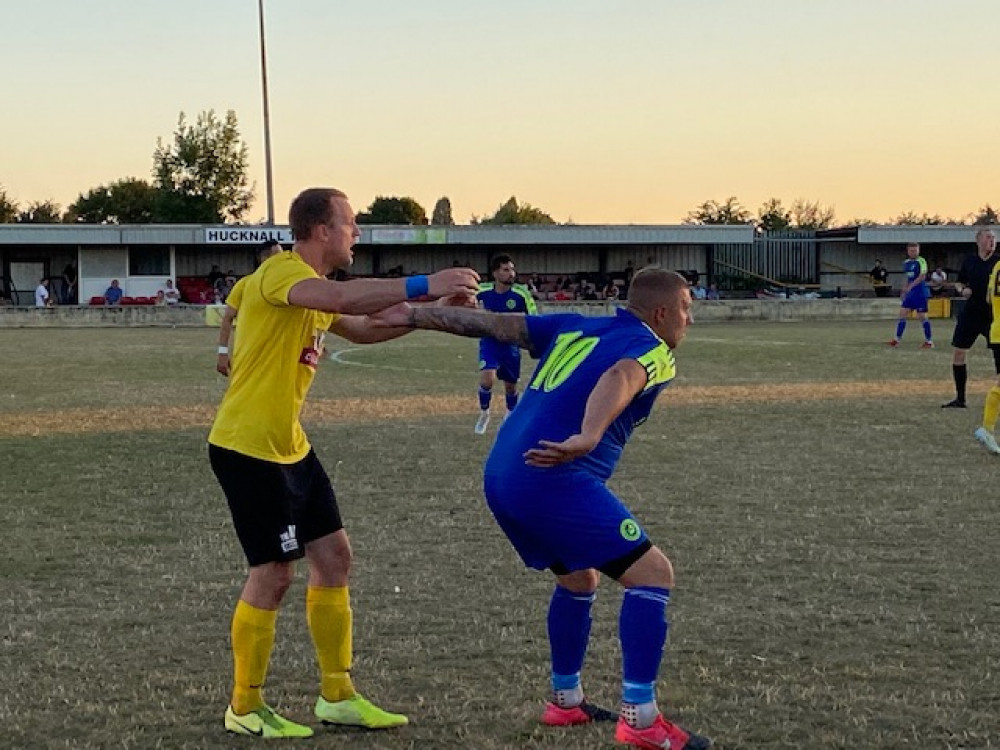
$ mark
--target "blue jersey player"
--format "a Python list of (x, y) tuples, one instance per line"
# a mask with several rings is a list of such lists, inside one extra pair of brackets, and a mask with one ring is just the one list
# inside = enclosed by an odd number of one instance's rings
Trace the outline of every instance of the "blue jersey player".
[[(480, 377), (478, 393), (480, 412), (475, 428), (476, 434), (484, 434), (489, 422), (493, 387), (497, 378), (504, 383), (507, 413), (512, 411), (518, 400), (517, 386), (520, 374), (520, 351), (517, 346), (488, 337), (481, 339), (479, 347), (479, 361)], [(516, 273), (515, 265), (510, 255), (502, 254), (492, 258), (490, 268), (493, 281), (481, 285), (476, 304), (481, 308), (492, 312), (533, 314), (537, 312), (534, 300), (526, 287), (515, 283)]]
[[(675, 376), (674, 352), (692, 321), (688, 282), (676, 272), (650, 268), (636, 274), (630, 287), (627, 307), (612, 316), (591, 317), (574, 314), (528, 316), (490, 313), (453, 307), (395, 308), (379, 315), (386, 326), (404, 325), (477, 337), (487, 336), (526, 348), (540, 360), (518, 406), (500, 428), (484, 469), (484, 488), (490, 510), (527, 567), (551, 570), (557, 582), (548, 609), (552, 696), (541, 718), (544, 724), (562, 726), (616, 719), (615, 741), (636, 747), (699, 750), (712, 742), (663, 718), (656, 701), (655, 688), (668, 628), (666, 611), (675, 578), (670, 560), (648, 537), (640, 523), (606, 484), (634, 428), (646, 421), (658, 394)], [(589, 639), (592, 605), (601, 572), (625, 587), (619, 622), (623, 667), (621, 713), (608, 712), (585, 701), (580, 676)]]
[(933, 348), (931, 325), (927, 316), (930, 293), (926, 280), (927, 274), (927, 264), (925, 259), (920, 256), (920, 247), (918, 243), (912, 242), (906, 246), (907, 260), (902, 264), (906, 278), (901, 294), (901, 305), (895, 335), (887, 344), (892, 348), (898, 347), (907, 323), (907, 318), (911, 312), (916, 312), (921, 318), (925, 340), (920, 348), (927, 349)]

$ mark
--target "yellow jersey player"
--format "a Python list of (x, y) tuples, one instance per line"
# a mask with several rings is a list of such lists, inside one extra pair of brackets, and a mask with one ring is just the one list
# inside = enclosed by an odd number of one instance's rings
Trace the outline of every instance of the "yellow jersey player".
[(459, 296), (471, 299), (478, 289), (479, 275), (470, 269), (457, 268), (404, 279), (363, 279), (346, 282), (328, 281), (325, 276), (353, 263), (353, 246), (360, 235), (346, 194), (326, 187), (303, 191), (291, 205), (290, 222), (296, 240), (291, 252), (274, 254), (244, 281), (238, 309), (241, 330), (234, 343), (228, 385), (208, 439), (210, 463), (227, 499), (235, 529), (250, 568), (230, 625), (235, 679), (223, 726), (230, 732), (266, 738), (312, 736), (312, 729), (280, 716), (266, 705), (261, 694), (275, 638), (278, 610), (294, 576), (294, 562), (304, 557), (308, 564), (306, 618), (319, 665), (320, 687), (314, 714), (323, 723), (379, 729), (407, 724), (407, 717), (380, 709), (355, 691), (350, 672), (352, 657), (352, 614), (348, 589), (351, 549), (331, 483), (300, 424), (300, 412), (319, 363), (328, 330), (355, 343), (373, 343), (401, 336), (407, 328), (374, 327), (375, 314), (406, 300)]
[[(1000, 446), (997, 442), (994, 434), (1000, 410), (1000, 374), (996, 382), (987, 395), (984, 407), (982, 426), (977, 429), (974, 434), (975, 438), (992, 454), (1000, 454)], [(995, 351), (1000, 347), (1000, 262), (994, 266), (990, 275), (987, 295), (992, 311), (992, 322), (989, 334), (989, 347)], [(986, 230), (995, 246), (996, 238), (992, 231)]]

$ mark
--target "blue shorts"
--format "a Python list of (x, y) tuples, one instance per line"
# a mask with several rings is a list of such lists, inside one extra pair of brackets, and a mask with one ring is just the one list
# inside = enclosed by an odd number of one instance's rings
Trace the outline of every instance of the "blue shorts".
[(918, 287), (908, 292), (901, 302), (901, 307), (909, 310), (913, 310), (917, 312), (924, 313), (928, 312), (928, 298), (924, 290)]
[(525, 480), (514, 481), (507, 475), (485, 475), (484, 488), (488, 504), (495, 518), (526, 566), (541, 570), (549, 568), (559, 574), (591, 568), (604, 569), (608, 564), (645, 550), (651, 545), (647, 536), (631, 513), (600, 479), (576, 469), (554, 468), (533, 470)]
[(509, 383), (517, 383), (519, 379), (521, 357), (519, 348), (515, 345), (507, 344), (491, 339), (481, 339), (479, 346), (479, 370), (496, 370), (499, 380)]

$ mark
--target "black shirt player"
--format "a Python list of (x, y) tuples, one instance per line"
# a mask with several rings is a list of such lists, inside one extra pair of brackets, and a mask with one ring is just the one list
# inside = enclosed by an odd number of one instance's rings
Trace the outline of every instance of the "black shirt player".
[[(955, 288), (966, 302), (958, 317), (952, 339), (953, 353), (952, 367), (957, 397), (941, 408), (965, 408), (967, 375), (966, 354), (981, 334), (989, 343), (989, 332), (992, 321), (992, 315), (987, 293), (989, 278), (994, 266), (1000, 259), (995, 254), (995, 236), (988, 229), (982, 228), (976, 234), (977, 252), (970, 254), (964, 259)], [(996, 372), (1000, 376), (1000, 349), (992, 348)]]

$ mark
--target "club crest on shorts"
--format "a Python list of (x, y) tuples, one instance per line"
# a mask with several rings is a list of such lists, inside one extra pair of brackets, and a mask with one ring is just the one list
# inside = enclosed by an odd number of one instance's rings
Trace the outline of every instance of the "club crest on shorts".
[(634, 541), (640, 538), (641, 534), (641, 529), (634, 519), (629, 518), (622, 521), (620, 527), (620, 533), (623, 538), (628, 541)]
[(280, 540), (280, 544), (282, 552), (288, 553), (296, 550), (300, 547), (296, 535), (296, 525), (288, 525), (286, 532), (281, 532), (279, 536)]

